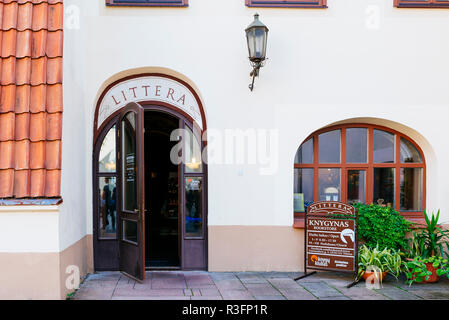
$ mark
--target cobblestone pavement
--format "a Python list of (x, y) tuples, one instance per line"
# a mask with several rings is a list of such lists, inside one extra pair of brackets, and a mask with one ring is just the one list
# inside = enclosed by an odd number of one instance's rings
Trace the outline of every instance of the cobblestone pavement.
[(146, 279), (142, 284), (130, 279), (118, 272), (102, 272), (89, 275), (72, 298), (76, 300), (89, 300), (93, 299), (108, 300), (123, 300), (127, 299), (138, 300), (260, 300), (314, 300), (318, 299), (335, 300), (394, 300), (449, 299), (449, 282), (446, 277), (434, 284), (415, 284), (410, 287), (404, 283), (404, 279), (397, 280), (389, 276), (384, 281), (381, 289), (368, 289), (363, 281), (351, 288), (345, 288), (351, 281), (351, 275), (338, 273), (321, 272), (297, 281), (292, 280), (302, 273), (255, 272), (212, 273), (208, 272), (178, 272), (147, 272)]

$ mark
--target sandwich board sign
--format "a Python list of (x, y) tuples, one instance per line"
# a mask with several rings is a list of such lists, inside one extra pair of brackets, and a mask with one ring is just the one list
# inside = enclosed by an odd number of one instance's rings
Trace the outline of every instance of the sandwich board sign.
[(305, 216), (305, 275), (294, 280), (298, 280), (317, 272), (308, 273), (307, 270), (319, 270), (345, 272), (349, 272), (357, 275), (358, 265), (358, 214), (353, 206), (340, 202), (326, 201), (312, 203), (307, 209)]

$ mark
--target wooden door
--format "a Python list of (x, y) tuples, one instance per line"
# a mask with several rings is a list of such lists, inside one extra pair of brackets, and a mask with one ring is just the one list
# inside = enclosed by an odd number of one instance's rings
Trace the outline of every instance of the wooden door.
[(126, 275), (136, 280), (141, 281), (145, 279), (145, 236), (144, 232), (145, 228), (144, 165), (144, 123), (143, 110), (141, 106), (135, 103), (130, 103), (125, 107), (121, 113), (119, 121), (119, 130), (118, 134), (120, 149), (119, 155), (120, 171), (120, 187), (119, 192), (120, 205), (118, 206), (119, 220), (120, 240), (119, 238), (120, 270)]

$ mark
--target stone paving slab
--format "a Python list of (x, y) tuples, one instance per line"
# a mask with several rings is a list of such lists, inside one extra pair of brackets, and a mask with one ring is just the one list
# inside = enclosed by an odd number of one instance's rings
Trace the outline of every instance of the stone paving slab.
[(266, 284), (262, 283), (254, 283), (250, 284), (245, 285), (247, 289), (252, 295), (257, 296), (270, 296), (281, 295), (281, 293), (269, 283)]
[(81, 287), (76, 293), (75, 297), (73, 297), (73, 299), (78, 300), (108, 300), (112, 298), (114, 290), (113, 289), (105, 288), (93, 288)]
[(226, 300), (254, 300), (254, 299), (253, 295), (249, 292), (245, 290), (220, 290), (222, 297)]
[(267, 280), (273, 285), (271, 286), (278, 288), (299, 288), (300, 286), (297, 282), (290, 278), (272, 278)]
[(255, 296), (255, 300), (286, 300), (286, 298), (284, 296), (280, 295), (268, 296), (263, 295), (259, 296)]
[(164, 289), (154, 289), (140, 290), (124, 288), (117, 288), (114, 292), (114, 296), (185, 296), (184, 291), (183, 289), (170, 289), (172, 288)]
[(388, 287), (386, 288), (374, 290), (377, 292), (393, 300), (420, 300), (423, 299), (419, 297), (414, 294), (411, 293), (396, 287)]
[(221, 296), (220, 291), (216, 288), (200, 288), (199, 291), (200, 289), (201, 296)]
[(417, 292), (415, 294), (420, 296), (422, 299), (429, 300), (449, 300), (449, 291), (445, 292), (440, 291), (436, 291), (426, 290), (427, 291)]
[(224, 279), (226, 280), (221, 280), (215, 281), (216, 286), (221, 290), (244, 290), (246, 289), (243, 284), (239, 279)]
[(111, 300), (191, 300), (191, 297), (187, 296), (137, 296), (133, 297), (127, 296), (113, 296)]
[(337, 297), (342, 296), (342, 293), (341, 293), (334, 288), (333, 288), (323, 281), (319, 281), (321, 282), (306, 282), (302, 284), (302, 286), (316, 297), (320, 299), (324, 298), (333, 297)]
[(289, 300), (316, 300), (317, 298), (309, 292), (303, 288), (301, 287), (302, 288), (292, 289), (279, 289), (279, 290), (283, 296), (287, 298)]
[(222, 300), (224, 299), (220, 296), (195, 296), (191, 297), (191, 300)]
[(155, 271), (146, 273), (146, 278), (141, 284), (117, 272), (101, 272), (89, 275), (81, 285), (79, 289), (71, 299), (78, 300), (219, 300), (319, 300), (418, 300), (422, 299), (435, 300), (449, 300), (449, 281), (446, 277), (434, 284), (415, 284), (411, 286), (405, 285), (405, 279), (401, 278), (399, 280), (389, 277), (383, 282), (381, 287), (373, 289), (367, 288), (363, 281), (350, 288), (345, 287), (352, 282), (353, 275), (340, 273), (321, 272), (294, 282), (294, 279), (303, 274), (296, 272), (222, 272), (183, 272)]

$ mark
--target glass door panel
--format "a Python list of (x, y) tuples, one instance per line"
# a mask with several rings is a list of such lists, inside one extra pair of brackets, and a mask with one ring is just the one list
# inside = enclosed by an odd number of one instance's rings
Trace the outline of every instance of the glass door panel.
[(186, 177), (185, 186), (185, 193), (185, 233), (186, 237), (203, 237), (203, 232), (202, 199), (202, 187), (203, 177)]
[(133, 213), (138, 210), (137, 195), (137, 158), (136, 160), (137, 152), (137, 140), (135, 127), (136, 125), (135, 112), (129, 112), (122, 121), (122, 148), (123, 152), (122, 163), (123, 199), (122, 206), (123, 211)]

